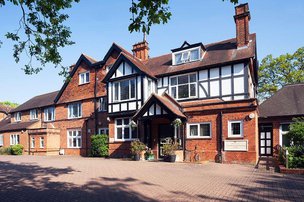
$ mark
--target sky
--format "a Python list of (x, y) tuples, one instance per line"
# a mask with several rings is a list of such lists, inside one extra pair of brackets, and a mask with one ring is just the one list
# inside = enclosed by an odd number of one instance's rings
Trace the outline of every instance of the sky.
[[(63, 60), (62, 64), (68, 66), (76, 63), (82, 52), (98, 60), (102, 60), (113, 41), (131, 52), (133, 44), (142, 40), (143, 36), (139, 33), (129, 33), (128, 28), (131, 15), (129, 11), (131, 0), (118, 0), (114, 1), (96, 0), (81, 0), (79, 4), (74, 4), (72, 8), (66, 10), (70, 17), (65, 24), (71, 28), (72, 34), (72, 39), (76, 44), (65, 47), (60, 50)], [(171, 49), (180, 47), (186, 39), (189, 43), (201, 43), (206, 44), (224, 40), (235, 37), (234, 5), (228, 1), (216, 0), (171, 0), (169, 5), (172, 13), (171, 20), (166, 24), (153, 26), (147, 39), (150, 49), (150, 57), (169, 53)], [(250, 33), (257, 33), (258, 60), (261, 61), (263, 57), (269, 54), (276, 56), (287, 53), (292, 53), (304, 45), (304, 0), (291, 1), (277, 0), (253, 0), (245, 1), (241, 0), (240, 4), (248, 2), (251, 15), (250, 28)], [(53, 64), (47, 65), (41, 73), (27, 76), (22, 69), (28, 60), (25, 55), (17, 65), (13, 57), (13, 44), (4, 37), (6, 32), (16, 30), (18, 26), (18, 21), (21, 15), (20, 8), (8, 4), (0, 9), (0, 39), (3, 43), (0, 49), (0, 101), (12, 101), (20, 104), (37, 95), (59, 90), (62, 86), (64, 78), (58, 75), (60, 68), (55, 69)]]

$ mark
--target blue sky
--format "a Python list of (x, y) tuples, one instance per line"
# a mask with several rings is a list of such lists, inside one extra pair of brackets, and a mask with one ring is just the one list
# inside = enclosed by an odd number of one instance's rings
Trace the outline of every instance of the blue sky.
[[(75, 63), (82, 52), (98, 60), (101, 60), (113, 42), (117, 43), (130, 51), (133, 44), (142, 40), (142, 34), (128, 32), (128, 26), (130, 17), (129, 8), (131, 0), (118, 1), (83, 0), (67, 11), (70, 17), (66, 23), (72, 30), (72, 39), (76, 44), (62, 49), (61, 53), (64, 59), (63, 64), (67, 66)], [(234, 11), (234, 5), (228, 2), (222, 2), (222, 0), (170, 0), (170, 7), (173, 15), (168, 24), (154, 26), (147, 38), (150, 48), (150, 56), (152, 57), (167, 53), (172, 49), (180, 46), (186, 40), (191, 43), (201, 42), (206, 44), (235, 37), (235, 24), (233, 19)], [(258, 60), (260, 60), (268, 54), (278, 55), (293, 52), (300, 47), (304, 46), (304, 29), (303, 25), (304, 13), (304, 0), (293, 1), (273, 0), (261, 1), (241, 1), (241, 3), (248, 2), (251, 14), (250, 33), (257, 33)], [(1, 8), (0, 17), (0, 39), (3, 43), (0, 49), (0, 101), (8, 100), (13, 102), (22, 103), (34, 96), (60, 89), (63, 83), (63, 78), (57, 74), (61, 69), (56, 69), (51, 65), (47, 65), (43, 71), (36, 75), (25, 75), (21, 69), (27, 61), (25, 56), (17, 65), (12, 56), (12, 43), (5, 39), (4, 34), (8, 31), (14, 31), (17, 27), (21, 13), (18, 7), (6, 6)]]

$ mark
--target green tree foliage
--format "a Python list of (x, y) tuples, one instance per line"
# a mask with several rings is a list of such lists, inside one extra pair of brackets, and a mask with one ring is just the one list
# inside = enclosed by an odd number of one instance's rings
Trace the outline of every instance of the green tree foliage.
[[(59, 52), (59, 49), (69, 45), (75, 44), (70, 39), (72, 33), (69, 27), (64, 24), (69, 16), (63, 12), (64, 10), (72, 7), (73, 3), (77, 3), (81, 0), (0, 0), (0, 6), (2, 7), (9, 3), (20, 8), (20, 19), (18, 23), (17, 31), (11, 32), (7, 32), (6, 37), (14, 42), (14, 51), (13, 56), (17, 64), (18, 63), (22, 54), (25, 53), (29, 58), (28, 63), (25, 65), (24, 70), (26, 74), (32, 74), (40, 72), (47, 63), (51, 63), (62, 68), (60, 75), (68, 75), (67, 67), (61, 64), (62, 58)], [(132, 16), (128, 31), (132, 32), (135, 31), (149, 34), (151, 26), (155, 24), (166, 23), (170, 20), (171, 14), (169, 7), (169, 0), (132, 0), (129, 10)], [(32, 65), (32, 60), (38, 61), (41, 65), (37, 67)], [(239, 0), (222, 0), (237, 4)]]
[(258, 96), (259, 100), (264, 100), (268, 98), (285, 85), (290, 84), (304, 82), (304, 47), (298, 49), (295, 53), (291, 54), (287, 54), (281, 55), (275, 59), (272, 55), (267, 55), (261, 62), (259, 69), (259, 83)]
[(107, 157), (109, 155), (108, 152), (109, 148), (108, 143), (108, 136), (104, 134), (100, 135), (95, 135), (91, 136), (91, 145), (92, 143), (91, 150), (91, 155), (94, 157)]
[(304, 147), (304, 117), (300, 118), (294, 118), (293, 121), (294, 121), (289, 127), (290, 129), (288, 133), (286, 134), (287, 136), (291, 141), (295, 145), (303, 145)]
[(2, 101), (4, 102), (0, 102), (0, 106), (1, 105), (7, 106), (11, 108), (15, 108), (19, 106), (19, 104), (8, 101)]
[[(80, 1), (78, 0), (34, 0), (0, 0), (0, 6), (4, 6), (9, 3), (19, 7), (20, 9), (20, 21), (19, 19), (17, 30), (13, 32), (7, 32), (6, 38), (11, 40), (15, 43), (13, 56), (17, 64), (18, 63), (22, 54), (25, 53), (29, 58), (29, 62), (25, 65), (24, 70), (26, 74), (31, 74), (40, 72), (47, 63), (53, 63), (56, 67), (60, 66), (62, 69), (61, 74), (66, 74), (67, 72), (65, 67), (61, 65), (62, 59), (58, 49), (74, 43), (70, 39), (71, 33), (70, 28), (64, 25), (64, 23), (69, 16), (66, 14), (62, 13), (63, 10), (72, 7), (72, 3)], [(32, 65), (32, 61), (33, 59), (39, 62), (42, 66), (38, 67)]]

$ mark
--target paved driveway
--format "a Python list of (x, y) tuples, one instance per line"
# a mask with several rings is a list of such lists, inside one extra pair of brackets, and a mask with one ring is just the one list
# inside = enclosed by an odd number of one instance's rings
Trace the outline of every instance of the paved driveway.
[(154, 162), (139, 162), (91, 158), (69, 157), (5, 156), (0, 156), (0, 201), (105, 201), (202, 201), (206, 200), (225, 201), (244, 200), (255, 201), (259, 200), (272, 201), (304, 201), (304, 177), (261, 172), (257, 172), (251, 166), (235, 165), (224, 165), (212, 163), (200, 164), (194, 164)]

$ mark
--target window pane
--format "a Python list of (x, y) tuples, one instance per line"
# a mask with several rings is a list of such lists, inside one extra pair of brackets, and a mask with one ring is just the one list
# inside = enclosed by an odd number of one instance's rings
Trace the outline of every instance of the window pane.
[(129, 81), (128, 80), (120, 82), (120, 100), (124, 100), (129, 99)]
[(200, 124), (200, 136), (204, 136), (209, 137), (210, 135), (210, 125), (208, 124)]
[(117, 128), (117, 139), (122, 139), (122, 128)]
[(198, 136), (198, 126), (196, 125), (190, 125), (190, 136)]
[(137, 131), (138, 130), (134, 129), (132, 131), (132, 137), (133, 139), (137, 138)]
[(182, 85), (178, 87), (178, 98), (188, 98), (189, 96), (189, 90), (188, 85)]
[(178, 84), (184, 84), (189, 82), (188, 78), (189, 80), (188, 75), (182, 75), (184, 76), (179, 76), (178, 79)]
[(231, 123), (232, 134), (235, 135), (240, 135), (241, 133), (240, 128), (241, 130), (240, 125), (240, 123)]
[(181, 62), (181, 53), (177, 54), (175, 54), (175, 62), (176, 64), (180, 64)]
[(90, 72), (86, 73), (86, 81), (84, 82), (89, 82), (89, 73)]
[(124, 119), (124, 125), (129, 125), (129, 119)]
[(190, 96), (195, 96), (196, 94), (196, 84), (190, 84)]
[(176, 87), (172, 87), (171, 90), (171, 96), (174, 98), (176, 98)]
[(73, 147), (76, 147), (77, 141), (76, 143), (76, 138), (73, 138)]
[(114, 99), (117, 100), (118, 100), (119, 88), (119, 83), (115, 83), (114, 86), (114, 95), (115, 95)]
[(130, 131), (129, 127), (125, 127), (124, 130), (124, 139), (130, 139)]
[(77, 147), (81, 147), (81, 138), (77, 138), (77, 145), (78, 143)]
[(282, 126), (282, 131), (287, 132), (289, 131), (289, 124), (284, 124), (280, 125)]
[(116, 122), (117, 125), (122, 125), (122, 119), (118, 119), (116, 120), (117, 124)]
[(190, 77), (190, 82), (196, 82), (196, 74), (192, 74), (188, 77)]
[(189, 52), (187, 51), (188, 52), (183, 52), (182, 55), (182, 60), (188, 60), (189, 58)]
[(174, 77), (172, 78), (171, 79), (171, 85), (176, 85), (177, 83), (177, 79), (178, 78)]
[(199, 58), (199, 50), (197, 49), (191, 51), (191, 57), (190, 55), (191, 59), (192, 60), (198, 60)]
[(131, 80), (130, 81), (131, 94), (131, 98), (135, 98), (135, 80), (133, 79)]

